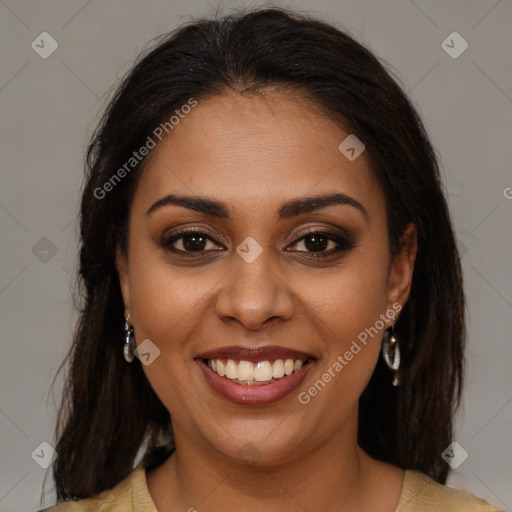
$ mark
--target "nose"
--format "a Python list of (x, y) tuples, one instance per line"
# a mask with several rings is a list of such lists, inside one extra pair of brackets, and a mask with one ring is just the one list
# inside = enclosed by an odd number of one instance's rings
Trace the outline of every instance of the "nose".
[(254, 262), (248, 263), (236, 253), (233, 254), (233, 265), (223, 281), (224, 285), (218, 295), (216, 303), (216, 313), (223, 321), (230, 320), (235, 320), (241, 323), (247, 330), (256, 331), (262, 328), (264, 324), (272, 319), (288, 320), (293, 316), (295, 307), (291, 291), (276, 266), (272, 267), (271, 256), (267, 248)]

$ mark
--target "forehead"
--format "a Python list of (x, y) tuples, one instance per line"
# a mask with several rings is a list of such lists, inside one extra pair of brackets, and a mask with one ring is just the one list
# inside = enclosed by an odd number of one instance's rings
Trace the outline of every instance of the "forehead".
[(178, 191), (184, 193), (218, 198), (232, 205), (233, 212), (247, 208), (260, 208), (283, 199), (317, 193), (343, 192), (378, 209), (383, 206), (382, 193), (364, 152), (354, 161), (348, 160), (337, 148), (351, 133), (321, 113), (315, 104), (297, 94), (271, 92), (261, 95), (242, 96), (236, 92), (201, 101), (187, 114), (183, 114), (170, 133), (151, 151), (134, 201), (147, 207), (161, 196)]

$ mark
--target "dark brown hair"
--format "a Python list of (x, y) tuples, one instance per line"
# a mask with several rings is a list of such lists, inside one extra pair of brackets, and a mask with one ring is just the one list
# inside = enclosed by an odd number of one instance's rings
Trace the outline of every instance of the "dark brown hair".
[(417, 469), (444, 484), (449, 471), (440, 454), (452, 441), (452, 419), (460, 400), (463, 379), (464, 299), (460, 263), (435, 153), (414, 108), (396, 81), (371, 52), (342, 31), (322, 21), (280, 9), (257, 9), (212, 20), (198, 20), (157, 41), (157, 45), (143, 56), (123, 80), (97, 128), (87, 154), (86, 179), (81, 205), (80, 259), (81, 311), (73, 343), (68, 355), (69, 371), (55, 434), (58, 457), (53, 467), (58, 500), (87, 498), (112, 487), (131, 473), (139, 453), (148, 468), (159, 464), (173, 451), (173, 441), (163, 447), (156, 446), (165, 435), (172, 440), (170, 415), (152, 389), (138, 361), (127, 365), (122, 354), (124, 338), (124, 310), (115, 263), (116, 247), (125, 240), (130, 204), (144, 160), (100, 199), (97, 192), (146, 140), (156, 127), (191, 98), (200, 100), (229, 92), (252, 94), (269, 87), (304, 93), (329, 116), (363, 141), (373, 170), (385, 193), (391, 257), (398, 251), (405, 225), (412, 221), (418, 229), (418, 250), (410, 297), (396, 326), (402, 354), (401, 387), (393, 388), (389, 372), (381, 360), (360, 400), (359, 444), (369, 455), (406, 469)]

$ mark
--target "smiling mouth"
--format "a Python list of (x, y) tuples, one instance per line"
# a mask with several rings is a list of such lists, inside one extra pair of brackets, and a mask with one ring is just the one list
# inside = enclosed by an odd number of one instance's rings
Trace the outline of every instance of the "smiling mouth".
[(214, 372), (218, 375), (236, 384), (243, 385), (266, 385), (274, 383), (302, 369), (304, 365), (314, 358), (302, 359), (267, 359), (259, 361), (252, 361), (221, 358), (203, 359), (204, 363)]
[(244, 345), (232, 345), (206, 351), (194, 357), (207, 384), (214, 391), (221, 397), (237, 405), (252, 406), (262, 406), (274, 404), (288, 396), (301, 385), (307, 375), (316, 364), (316, 358), (313, 354), (277, 345), (256, 346)]

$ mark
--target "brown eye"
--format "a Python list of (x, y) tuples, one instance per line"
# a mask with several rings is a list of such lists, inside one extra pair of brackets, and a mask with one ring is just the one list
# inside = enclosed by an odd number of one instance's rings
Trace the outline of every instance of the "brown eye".
[(330, 239), (327, 237), (317, 233), (313, 233), (303, 238), (304, 245), (308, 251), (316, 252), (321, 251), (325, 251), (329, 244)]
[[(219, 247), (214, 242), (210, 236), (203, 232), (197, 231), (183, 231), (165, 239), (160, 242), (161, 247), (172, 252), (183, 254), (192, 253), (196, 253), (200, 254)], [(207, 246), (210, 242), (210, 247)]]
[(342, 251), (347, 251), (355, 247), (355, 243), (351, 238), (342, 236), (332, 233), (320, 231), (310, 231), (297, 240), (291, 247), (296, 246), (305, 248), (305, 250), (298, 249), (297, 252), (305, 253), (312, 257), (326, 257)]
[(200, 251), (204, 250), (207, 241), (207, 237), (197, 233), (188, 234), (181, 237), (183, 246), (186, 251)]

